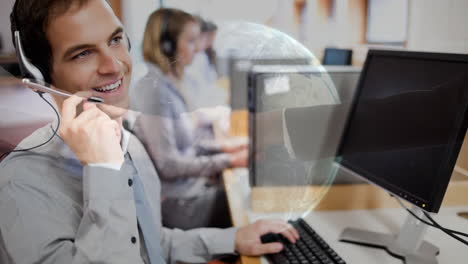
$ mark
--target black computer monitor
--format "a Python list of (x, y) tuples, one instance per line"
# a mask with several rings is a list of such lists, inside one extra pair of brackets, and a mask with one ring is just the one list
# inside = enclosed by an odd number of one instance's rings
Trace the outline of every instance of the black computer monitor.
[(322, 63), (324, 65), (351, 65), (352, 63), (352, 54), (353, 54), (352, 50), (348, 49), (329, 48), (325, 48), (324, 55)]
[[(392, 194), (412, 204), (414, 212), (438, 212), (448, 184), (467, 129), (468, 83), (468, 55), (398, 51), (371, 50), (368, 54), (360, 79), (353, 104), (338, 152), (338, 161), (343, 168), (382, 188)], [(439, 249), (425, 241), (421, 246), (411, 247), (420, 242), (417, 238), (422, 238), (422, 232), (418, 232), (418, 225), (405, 224), (398, 237), (387, 237), (391, 245), (372, 234), (347, 230), (342, 237), (342, 241), (355, 242), (361, 244), (385, 247), (396, 255), (404, 258), (410, 254), (431, 259), (429, 255), (436, 255)], [(413, 241), (405, 246), (398, 242)], [(420, 252), (422, 247), (426, 248), (425, 253)]]
[(247, 76), (252, 67), (256, 65), (311, 65), (311, 58), (303, 58), (299, 57), (295, 58), (294, 57), (288, 58), (229, 58), (229, 75), (230, 97), (230, 105), (233, 110), (243, 110), (247, 109), (247, 92), (248, 80)]

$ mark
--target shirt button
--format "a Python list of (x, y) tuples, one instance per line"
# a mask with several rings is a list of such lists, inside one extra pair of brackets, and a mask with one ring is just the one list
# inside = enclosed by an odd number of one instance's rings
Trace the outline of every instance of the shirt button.
[(136, 242), (136, 237), (132, 236), (131, 239), (132, 244), (135, 244)]
[(128, 185), (131, 187), (133, 184), (133, 180), (132, 179), (128, 179)]

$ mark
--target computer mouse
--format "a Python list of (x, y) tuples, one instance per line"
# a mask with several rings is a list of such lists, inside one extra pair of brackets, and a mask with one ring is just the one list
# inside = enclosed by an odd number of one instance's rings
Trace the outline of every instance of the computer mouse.
[(263, 244), (277, 242), (281, 242), (282, 235), (275, 233), (266, 233), (260, 237), (261, 241)]

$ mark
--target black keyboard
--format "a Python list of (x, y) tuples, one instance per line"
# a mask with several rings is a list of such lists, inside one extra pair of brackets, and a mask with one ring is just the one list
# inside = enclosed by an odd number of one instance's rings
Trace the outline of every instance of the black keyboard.
[(266, 238), (262, 237), (263, 243), (268, 242), (279, 241), (284, 245), (284, 249), (280, 253), (266, 255), (271, 264), (304, 264), (308, 263), (315, 264), (345, 264), (346, 262), (301, 218), (295, 221), (289, 221), (297, 230), (300, 235), (300, 239), (295, 244), (291, 243), (287, 239), (280, 235), (276, 235), (276, 238), (270, 236)]

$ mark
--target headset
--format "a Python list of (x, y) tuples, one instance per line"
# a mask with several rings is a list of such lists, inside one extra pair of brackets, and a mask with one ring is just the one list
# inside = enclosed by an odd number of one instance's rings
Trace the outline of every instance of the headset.
[[(12, 12), (10, 16), (12, 30), (16, 53), (22, 77), (23, 77), (22, 82), (27, 87), (31, 89), (39, 95), (54, 111), (58, 120), (57, 127), (54, 129), (53, 134), (48, 140), (38, 145), (29, 148), (12, 150), (1, 154), (0, 159), (1, 160), (9, 154), (13, 152), (24, 152), (32, 150), (42, 146), (51, 141), (56, 135), (60, 125), (60, 115), (53, 105), (43, 96), (44, 93), (48, 93), (60, 96), (67, 97), (73, 96), (69, 92), (63, 91), (54, 87), (46, 83), (42, 72), (34, 65), (29, 61), (24, 52), (21, 40), (21, 34), (18, 28), (17, 16), (16, 15), (17, 5), (18, 1), (15, 1)], [(87, 98), (87, 101), (97, 103), (102, 103), (105, 101), (99, 97), (94, 96)], [(131, 49), (131, 45), (129, 37), (126, 35), (129, 52)]]
[(161, 23), (160, 32), (160, 40), (161, 50), (164, 55), (168, 58), (170, 59), (174, 59), (175, 54), (176, 50), (176, 42), (170, 35), (168, 30), (168, 26), (169, 16), (171, 15), (171, 11), (168, 9), (163, 9), (162, 19)]

